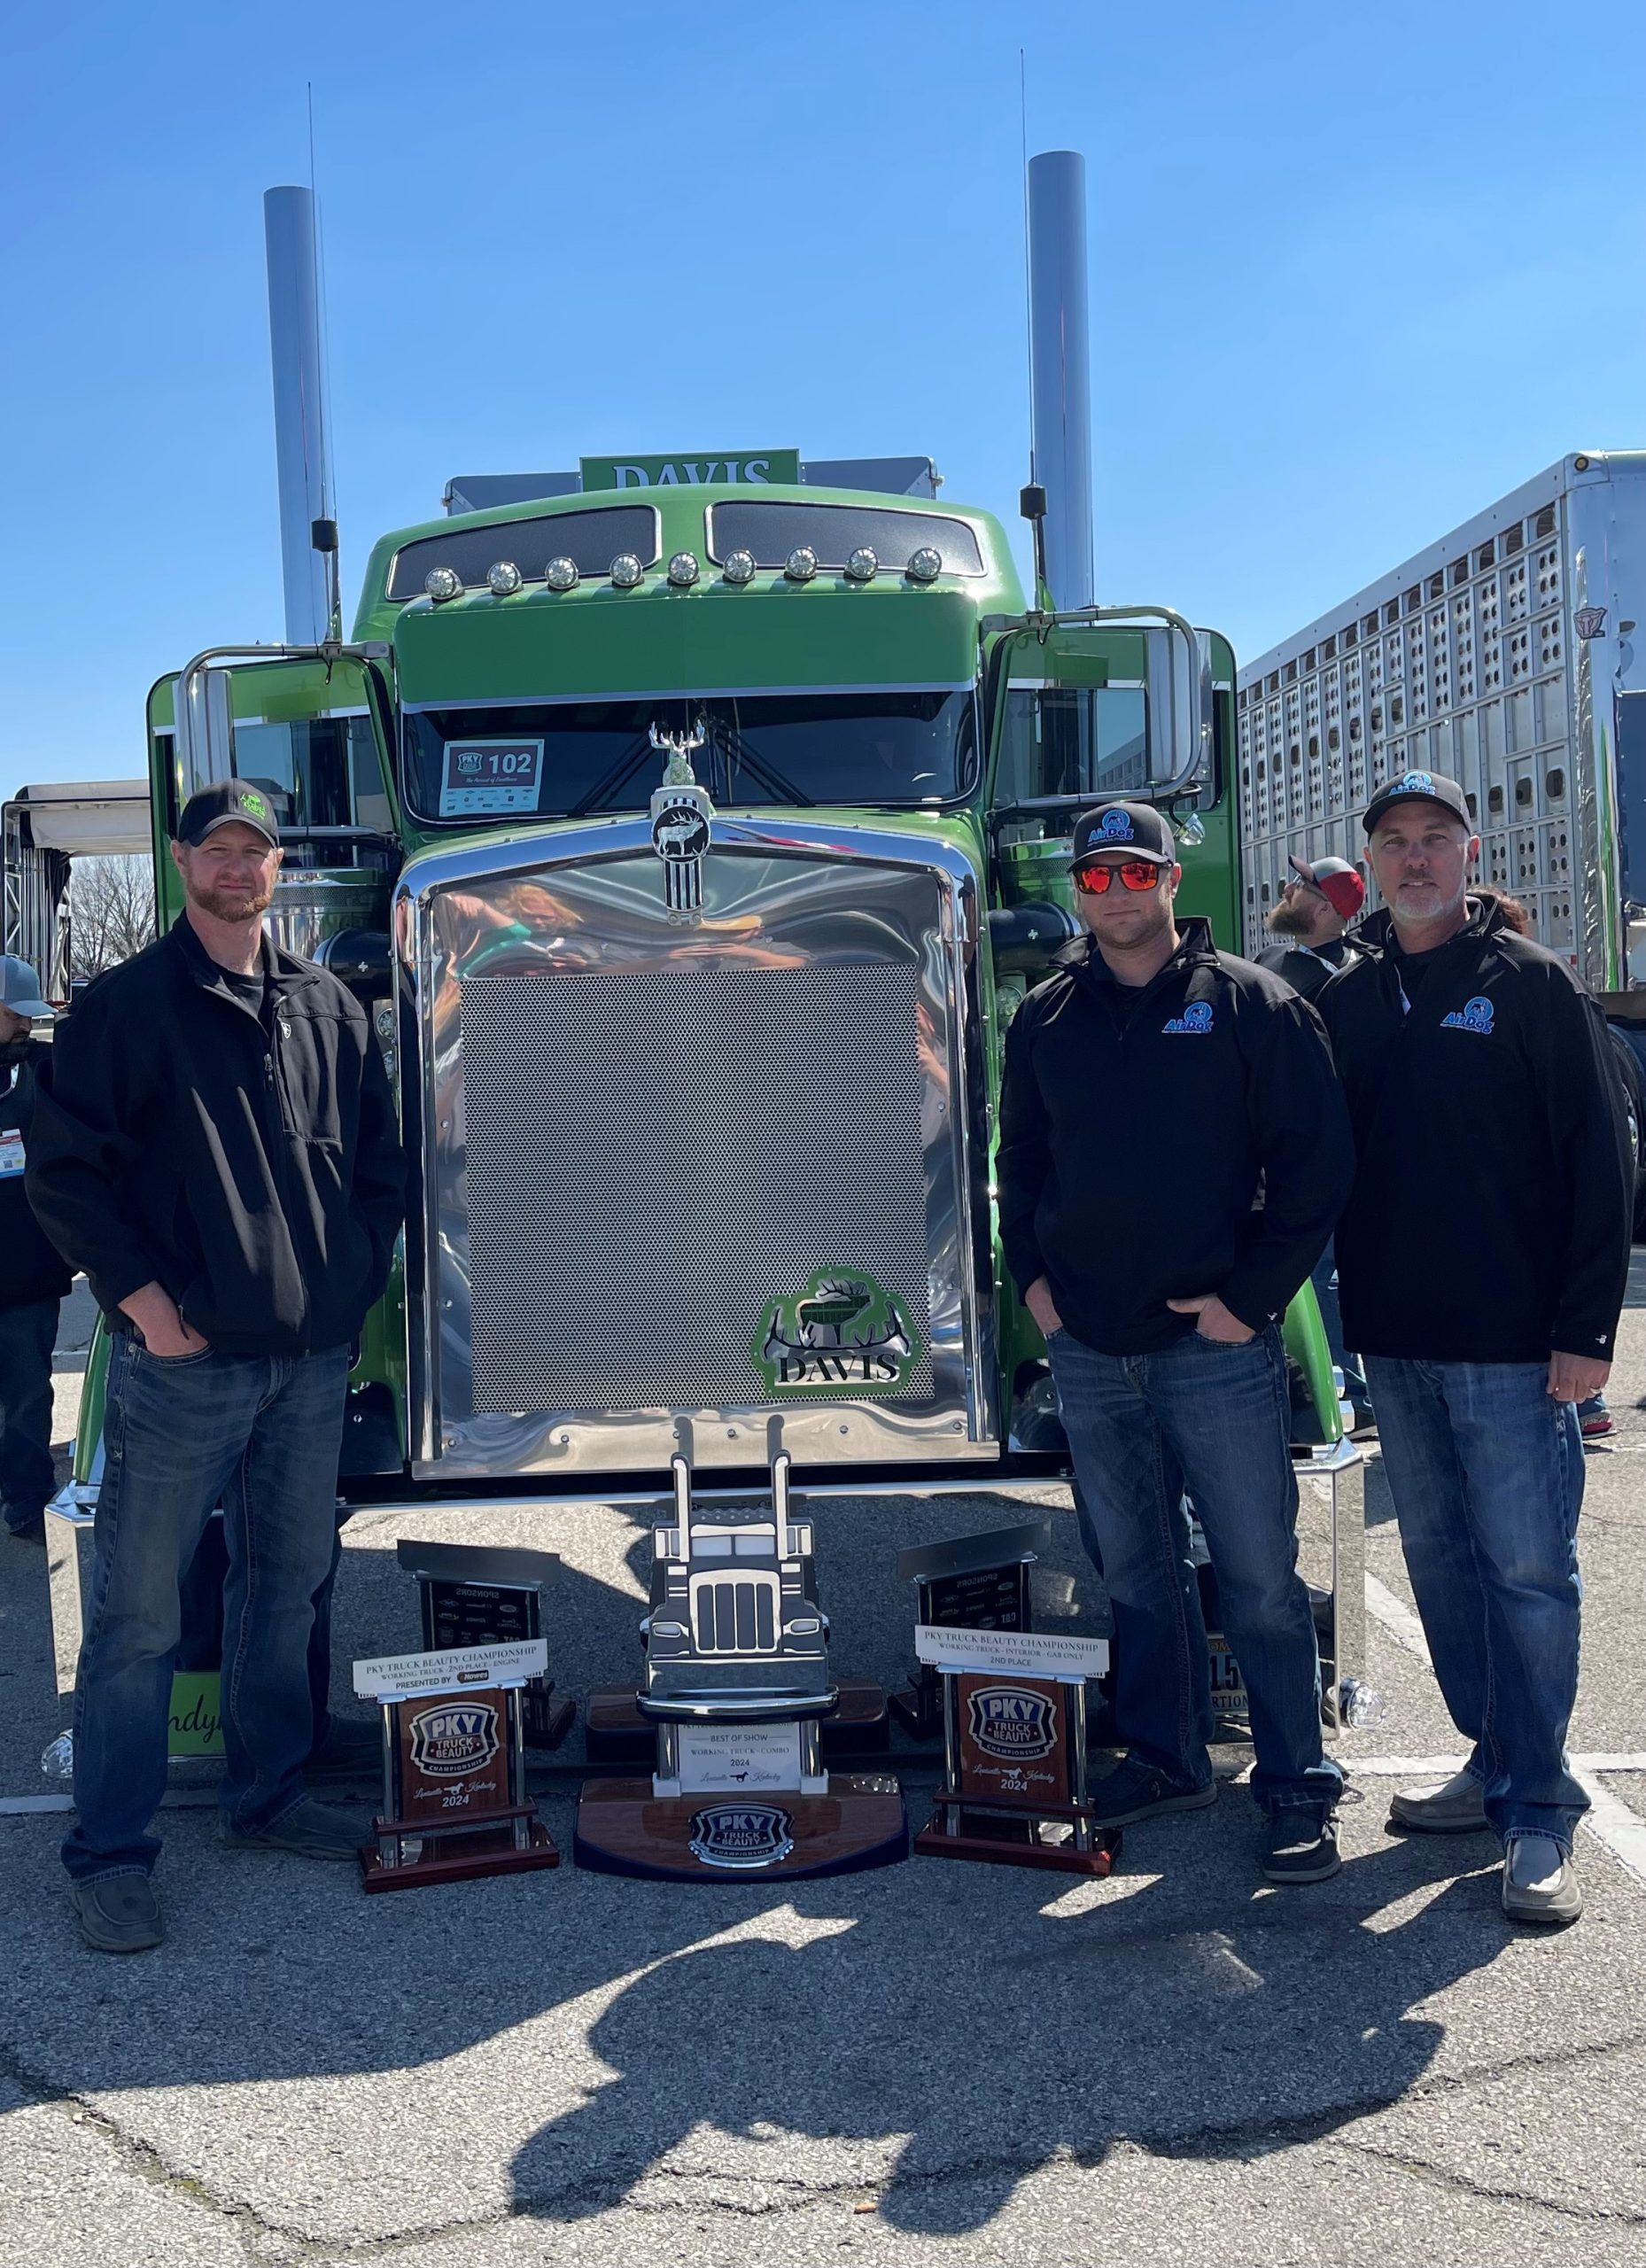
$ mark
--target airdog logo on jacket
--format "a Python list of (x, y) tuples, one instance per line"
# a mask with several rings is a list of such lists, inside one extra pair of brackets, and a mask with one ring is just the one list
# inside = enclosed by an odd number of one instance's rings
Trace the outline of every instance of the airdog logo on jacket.
[(1214, 1011), (1210, 1003), (1194, 1002), (1186, 1006), (1181, 1016), (1169, 1019), (1161, 1026), (1162, 1033), (1206, 1034), (1213, 1030)]
[(1133, 823), (1130, 815), (1123, 810), (1116, 808), (1106, 812), (1098, 833), (1104, 840), (1130, 842), (1136, 840)]
[(1492, 1002), (1485, 997), (1475, 997), (1468, 1001), (1461, 1011), (1453, 1011), (1445, 1015), (1441, 1021), (1443, 1028), (1465, 1029), (1487, 1036), (1494, 1032), (1494, 1009)]
[(423, 1773), (438, 1778), (460, 1778), (484, 1767), (499, 1753), (498, 1712), (492, 1704), (472, 1702), (446, 1703), (421, 1712), (411, 1720), (411, 1748), (413, 1763)]
[(689, 1852), (706, 1865), (734, 1868), (754, 1868), (778, 1863), (794, 1849), (792, 1814), (774, 1805), (727, 1805), (708, 1807), (695, 1814), (690, 1823)]
[(989, 1756), (1013, 1763), (1042, 1758), (1051, 1752), (1056, 1737), (1053, 1705), (1047, 1697), (1029, 1689), (1005, 1685), (979, 1688), (969, 1698), (970, 1729), (973, 1741)]

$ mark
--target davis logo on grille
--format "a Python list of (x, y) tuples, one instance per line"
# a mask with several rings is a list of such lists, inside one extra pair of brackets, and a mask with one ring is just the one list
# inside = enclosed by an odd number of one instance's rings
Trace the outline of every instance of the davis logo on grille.
[(486, 1766), (499, 1752), (498, 1712), (490, 1703), (446, 1703), (421, 1712), (410, 1720), (412, 1762), (423, 1772), (433, 1777), (462, 1777)]
[(795, 1298), (773, 1301), (766, 1309), (753, 1355), (770, 1394), (780, 1395), (804, 1390), (855, 1394), (891, 1392), (903, 1386), (914, 1363), (918, 1342), (905, 1308), (871, 1277), (850, 1270), (834, 1270), (812, 1276), (804, 1292)]
[(982, 1688), (972, 1693), (969, 1702), (970, 1729), (973, 1741), (989, 1756), (1013, 1763), (1041, 1758), (1051, 1752), (1055, 1740), (1053, 1705), (1044, 1695), (1029, 1689), (1004, 1685)]
[(778, 1863), (794, 1850), (792, 1814), (779, 1806), (765, 1805), (721, 1805), (695, 1812), (690, 1823), (689, 1852), (706, 1865), (732, 1868), (755, 1868)]

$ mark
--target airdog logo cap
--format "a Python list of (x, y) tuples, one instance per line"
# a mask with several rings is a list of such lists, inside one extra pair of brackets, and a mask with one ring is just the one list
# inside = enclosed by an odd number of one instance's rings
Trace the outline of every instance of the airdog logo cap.
[(1116, 850), (1163, 866), (1177, 864), (1177, 849), (1171, 828), (1165, 816), (1152, 804), (1132, 801), (1114, 801), (1096, 807), (1078, 819), (1074, 833), (1070, 863), (1072, 869), (1089, 863), (1099, 852)]
[(249, 826), (275, 848), (280, 844), (277, 824), (268, 796), (242, 780), (220, 781), (194, 793), (185, 804), (177, 824), (176, 839), (193, 847), (202, 843), (210, 834), (224, 825), (236, 822)]
[(1394, 804), (1411, 799), (1427, 800), (1437, 804), (1461, 820), (1469, 833), (1475, 831), (1464, 792), (1458, 782), (1446, 776), (1425, 770), (1410, 770), (1394, 778), (1375, 795), (1365, 810), (1363, 825), (1369, 837), (1384, 812)]

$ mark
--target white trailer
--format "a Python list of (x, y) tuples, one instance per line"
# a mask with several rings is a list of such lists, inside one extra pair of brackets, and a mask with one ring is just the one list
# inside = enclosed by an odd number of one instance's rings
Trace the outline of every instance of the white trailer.
[(1237, 680), (1245, 951), (1264, 944), (1267, 913), (1287, 880), (1286, 855), (1363, 857), (1360, 816), (1377, 788), (1410, 768), (1440, 772), (1461, 781), (1481, 836), (1480, 874), (1527, 902), (1539, 940), (1567, 956), (1598, 993), (1642, 988), (1638, 998), (1608, 1004), (1626, 1014), (1646, 1006), (1646, 657), (1637, 657), (1636, 625), (1646, 612), (1646, 452), (1572, 454), (1249, 664)]

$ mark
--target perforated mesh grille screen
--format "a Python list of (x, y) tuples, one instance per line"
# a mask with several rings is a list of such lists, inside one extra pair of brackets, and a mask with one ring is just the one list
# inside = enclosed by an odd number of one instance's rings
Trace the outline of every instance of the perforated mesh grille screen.
[(901, 1297), (920, 1335), (920, 1359), (892, 1401), (930, 1398), (928, 1283), (914, 968), (806, 966), (788, 968), (708, 967), (470, 978), (462, 1006), (475, 1413), (740, 1406), (768, 1398), (752, 1353), (767, 1301), (803, 1291), (813, 1273), (835, 1267), (864, 1271)]

